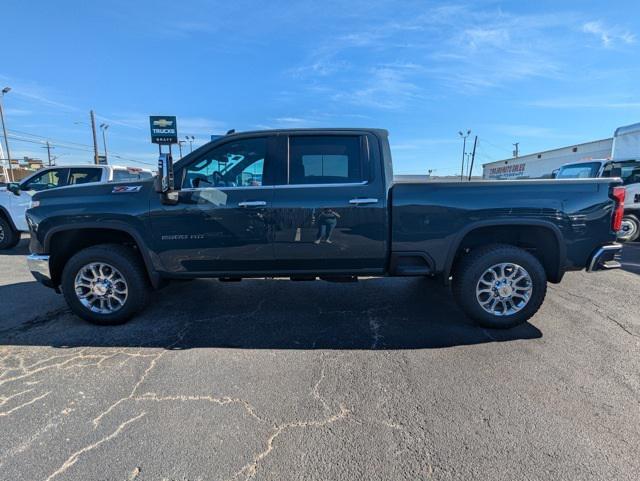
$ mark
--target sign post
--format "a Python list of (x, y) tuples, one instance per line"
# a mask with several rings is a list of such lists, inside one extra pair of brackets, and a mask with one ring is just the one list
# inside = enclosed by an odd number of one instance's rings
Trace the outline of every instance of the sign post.
[[(172, 144), (178, 143), (176, 116), (150, 116), (150, 124), (151, 142), (158, 144), (159, 151), (158, 168), (158, 183), (157, 190), (162, 193), (163, 203), (172, 204), (177, 203), (178, 193), (174, 190), (173, 169), (173, 165), (171, 148)], [(163, 145), (169, 145), (168, 153), (163, 153), (162, 148)]]

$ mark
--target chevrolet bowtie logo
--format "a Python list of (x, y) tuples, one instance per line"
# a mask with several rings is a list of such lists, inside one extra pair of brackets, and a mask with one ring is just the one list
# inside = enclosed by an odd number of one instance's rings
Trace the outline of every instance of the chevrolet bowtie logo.
[(172, 126), (174, 122), (170, 120), (164, 119), (157, 119), (159, 120), (154, 120), (153, 123), (154, 126), (163, 128)]

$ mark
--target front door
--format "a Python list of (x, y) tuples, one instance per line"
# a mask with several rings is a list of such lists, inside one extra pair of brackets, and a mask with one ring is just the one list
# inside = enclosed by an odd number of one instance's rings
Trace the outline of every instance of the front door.
[(27, 229), (25, 214), (30, 205), (31, 200), (34, 194), (38, 192), (67, 185), (69, 170), (68, 168), (57, 168), (53, 169), (48, 169), (32, 176), (20, 185), (20, 196), (11, 196), (11, 206), (12, 210), (11, 214), (19, 230), (26, 231)]
[(214, 147), (195, 158), (180, 170), (179, 177), (183, 179), (178, 204), (174, 206), (161, 205), (158, 198), (151, 207), (151, 218), (155, 249), (166, 271), (172, 273), (211, 275), (250, 273), (269, 269), (273, 260), (273, 247), (270, 236), (271, 225), (270, 214), (274, 189), (266, 177), (268, 136), (236, 139)]
[(285, 185), (279, 185), (275, 187), (273, 208), (274, 220), (274, 250), (278, 270), (285, 272), (334, 273), (383, 272), (386, 256), (387, 244), (386, 195), (380, 171), (375, 175), (375, 166), (380, 164), (371, 160), (368, 136), (347, 134), (323, 135), (296, 134), (289, 137), (284, 162), (288, 166)]

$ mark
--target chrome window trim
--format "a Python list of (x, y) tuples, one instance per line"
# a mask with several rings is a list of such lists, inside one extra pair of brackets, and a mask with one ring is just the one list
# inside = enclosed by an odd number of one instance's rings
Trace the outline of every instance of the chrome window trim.
[(266, 185), (264, 186), (230, 186), (210, 187), (188, 188), (183, 188), (178, 191), (181, 192), (194, 192), (210, 190), (222, 190), (220, 191), (228, 190), (232, 190), (255, 189), (271, 189), (275, 186), (271, 185)]
[(339, 187), (360, 186), (367, 185), (369, 181), (364, 181), (360, 182), (340, 183), (311, 184), (289, 184), (275, 185), (271, 187), (278, 188), (307, 188), (330, 187)]
[(292, 188), (308, 188), (331, 187), (331, 188), (338, 187), (350, 187), (368, 185), (369, 181), (361, 181), (363, 182), (315, 184), (283, 184), (259, 186), (228, 186), (212, 187), (186, 188), (180, 189), (180, 191), (189, 192), (194, 192), (206, 190), (228, 190), (251, 189), (258, 189), (281, 188), (285, 189)]

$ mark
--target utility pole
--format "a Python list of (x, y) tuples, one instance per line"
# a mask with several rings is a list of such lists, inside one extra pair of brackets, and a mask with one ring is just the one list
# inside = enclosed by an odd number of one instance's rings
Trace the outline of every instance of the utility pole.
[(511, 145), (514, 145), (515, 149), (513, 152), (514, 158), (518, 158), (519, 156), (519, 142), (514, 143)]
[(109, 127), (109, 125), (105, 123), (100, 124), (100, 126), (102, 132), (104, 151), (105, 160), (108, 164), (107, 144), (106, 139), (106, 131)]
[(463, 138), (463, 149), (462, 153), (461, 170), (460, 180), (462, 181), (464, 177), (464, 165), (465, 161), (466, 145), (466, 140), (469, 135), (470, 135), (471, 131), (469, 128), (466, 132), (466, 136), (461, 130), (457, 133)]
[(4, 95), (12, 89), (10, 87), (6, 87), (2, 89), (0, 97), (0, 120), (2, 124), (3, 131), (5, 144), (6, 148), (6, 152), (9, 168), (9, 172), (10, 182), (14, 181), (13, 169), (12, 168), (10, 150), (8, 142), (8, 139), (6, 127), (4, 119), (3, 104), (3, 99)]
[(48, 166), (51, 166), (52, 164), (51, 153), (51, 149), (56, 147), (53, 147), (51, 146), (49, 141), (47, 139), (46, 143), (46, 147), (42, 147), (47, 149), (48, 161)]
[(94, 162), (97, 166), (99, 163), (99, 155), (97, 141), (97, 137), (95, 119), (95, 115), (93, 110), (90, 110), (90, 116), (92, 132), (93, 137), (94, 155)]
[(474, 163), (476, 151), (478, 137), (476, 134), (474, 141), (473, 149), (471, 157), (471, 165), (469, 171), (468, 181), (470, 181), (471, 180)]

